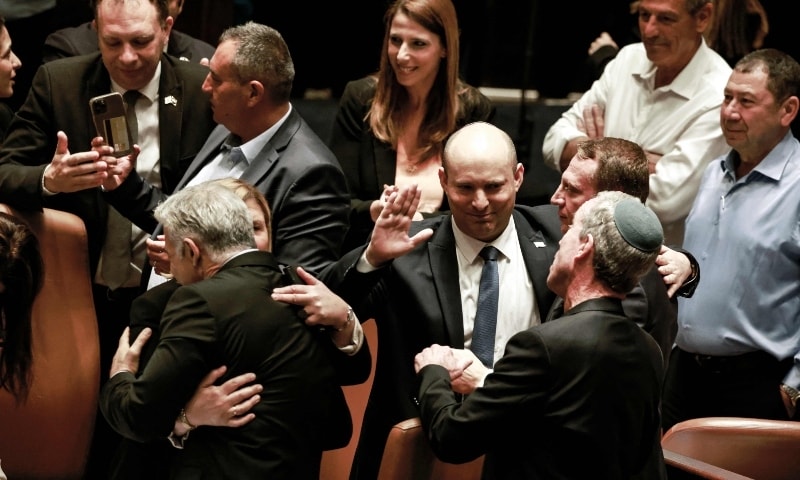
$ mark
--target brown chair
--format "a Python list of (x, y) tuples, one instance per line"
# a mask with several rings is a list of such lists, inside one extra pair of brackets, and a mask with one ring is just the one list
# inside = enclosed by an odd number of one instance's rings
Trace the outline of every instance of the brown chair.
[[(703, 471), (693, 472), (701, 476), (693, 478), (737, 478), (748, 477), (760, 480), (794, 480), (800, 478), (800, 422), (731, 417), (713, 417), (688, 420), (675, 425), (664, 434), (661, 441), (668, 467), (680, 467), (681, 455), (739, 475), (738, 477), (728, 476), (719, 477), (705, 476)], [(669, 457), (674, 454), (680, 455), (672, 457), (672, 465)]]
[(470, 462), (462, 464), (450, 464), (437, 459), (431, 449), (421, 425), (420, 418), (412, 418), (394, 425), (388, 437), (381, 463), (377, 480), (480, 480), (484, 457), (482, 456)]
[(351, 413), (353, 425), (353, 433), (350, 443), (342, 448), (323, 452), (320, 474), (320, 480), (345, 480), (349, 478), (356, 447), (359, 439), (364, 413), (370, 393), (375, 371), (375, 365), (378, 348), (376, 321), (372, 320), (363, 323), (364, 334), (369, 346), (372, 358), (372, 368), (368, 380), (361, 384), (342, 387)]
[(35, 302), (32, 315), (33, 345), (33, 383), (27, 402), (18, 406), (8, 392), (0, 391), (0, 459), (8, 477), (15, 480), (38, 479), (80, 479), (84, 473), (95, 422), (99, 390), (99, 340), (91, 289), (86, 230), (81, 219), (69, 213), (46, 209), (42, 212), (22, 213), (0, 204), (0, 211), (11, 213), (27, 222), (39, 239), (45, 270), (44, 286)]

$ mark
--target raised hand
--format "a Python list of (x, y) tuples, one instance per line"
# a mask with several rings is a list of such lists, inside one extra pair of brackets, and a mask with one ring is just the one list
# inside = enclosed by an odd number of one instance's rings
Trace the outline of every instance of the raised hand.
[(412, 237), (408, 235), (410, 227), (418, 207), (421, 195), (421, 191), (417, 185), (409, 185), (390, 194), (375, 224), (370, 241), (365, 252), (367, 261), (374, 266), (380, 266), (411, 251), (423, 242), (429, 239), (433, 233), (432, 228), (423, 229)]

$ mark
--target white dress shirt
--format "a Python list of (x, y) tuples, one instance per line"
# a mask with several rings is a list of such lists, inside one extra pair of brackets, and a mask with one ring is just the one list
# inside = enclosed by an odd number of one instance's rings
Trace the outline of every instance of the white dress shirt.
[(494, 359), (495, 363), (503, 355), (507, 341), (515, 334), (541, 322), (530, 276), (527, 271), (520, 247), (513, 216), (507, 227), (499, 237), (488, 244), (469, 237), (458, 228), (455, 222), (451, 220), (455, 239), (459, 272), (459, 286), (461, 295), (465, 348), (470, 348), (479, 292), (480, 280), (484, 262), (478, 255), (485, 245), (492, 245), (500, 251), (497, 261), (498, 265), (499, 284), (501, 295), (499, 296), (494, 349)]
[(628, 45), (607, 65), (602, 75), (592, 86), (547, 132), (543, 146), (544, 162), (558, 171), (560, 157), (567, 142), (586, 135), (576, 127), (578, 120), (582, 120), (584, 108), (596, 104), (604, 109), (604, 136), (621, 138), (636, 142), (646, 151), (662, 155), (656, 166), (655, 173), (650, 175), (648, 205), (658, 216), (664, 228), (666, 245), (682, 245), (683, 225), (696, 195), (703, 172), (710, 161), (730, 151), (718, 123), (724, 88), (732, 71), (726, 62), (703, 42), (692, 59), (671, 84), (654, 89), (656, 66), (648, 59), (642, 43)]

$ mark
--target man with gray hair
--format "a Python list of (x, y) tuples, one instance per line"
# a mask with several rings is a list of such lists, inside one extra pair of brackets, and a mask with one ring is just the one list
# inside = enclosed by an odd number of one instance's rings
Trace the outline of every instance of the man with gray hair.
[[(663, 243), (663, 232), (657, 216), (636, 198), (620, 192), (602, 192), (579, 207), (571, 226), (562, 238), (547, 279), (547, 286), (564, 299), (564, 316), (518, 333), (508, 341), (504, 355), (495, 363), (493, 372), (486, 377), (484, 384), (459, 401), (451, 386), (451, 377), (457, 377), (469, 364), (447, 346), (433, 345), (416, 355), (414, 365), (418, 375), (420, 416), (434, 452), (443, 462), (464, 463), (485, 454), (484, 477), (499, 479), (524, 478), (667, 478), (660, 446), (660, 420), (659, 407), (663, 366), (659, 348), (653, 339), (624, 314), (621, 301), (653, 263)], [(533, 435), (509, 436), (508, 430), (535, 432)], [(575, 452), (580, 452), (580, 461), (576, 461)]]
[[(165, 438), (173, 429), (176, 418), (181, 418), (190, 432), (193, 428), (182, 409), (206, 374), (221, 364), (229, 366), (224, 380), (251, 371), (265, 391), (251, 411), (256, 418), (244, 428), (204, 427), (183, 444), (183, 454), (174, 456), (170, 468), (173, 476), (202, 471), (209, 478), (279, 478), (318, 479), (323, 445), (334, 437), (346, 442), (352, 432), (348, 407), (328, 356), (313, 332), (300, 321), (291, 306), (271, 300), (265, 293), (287, 282), (272, 253), (256, 250), (251, 216), (244, 202), (226, 187), (205, 183), (178, 191), (155, 209), (155, 216), (163, 226), (173, 275), (182, 286), (173, 293), (162, 317), (160, 337), (150, 360), (137, 378), (139, 353), (152, 333), (148, 327), (129, 345), (129, 328), (123, 335), (112, 364), (110, 378), (101, 391), (101, 410), (114, 429), (127, 438), (141, 442)], [(244, 414), (233, 408), (232, 415)]]
[[(281, 263), (299, 265), (315, 273), (340, 257), (340, 249), (349, 225), (350, 198), (342, 170), (334, 155), (289, 102), (295, 71), (289, 49), (280, 33), (269, 26), (250, 22), (225, 30), (209, 65), (210, 70), (202, 88), (209, 97), (217, 125), (188, 167), (176, 190), (208, 180), (226, 177), (239, 178), (257, 187), (265, 196), (272, 209), (273, 253)], [(123, 162), (124, 172), (110, 178), (104, 185), (108, 198), (119, 211), (146, 230), (156, 234), (148, 244), (149, 265), (145, 265), (144, 277), (151, 277), (151, 265), (157, 273), (169, 273), (169, 264), (157, 235), (161, 233), (152, 211), (168, 195), (137, 174), (132, 165)]]
[(643, 41), (624, 47), (606, 67), (601, 77), (548, 130), (543, 143), (544, 162), (559, 171), (564, 171), (576, 153), (578, 143), (583, 140), (606, 137), (616, 137), (634, 141), (645, 150), (649, 164), (649, 195), (646, 202), (658, 215), (663, 225), (667, 244), (681, 246), (683, 239), (683, 225), (698, 189), (704, 167), (714, 158), (728, 151), (718, 123), (723, 88), (731, 70), (723, 58), (706, 45), (703, 35), (711, 20), (714, 8), (712, 0), (642, 0), (637, 2), (639, 30)]

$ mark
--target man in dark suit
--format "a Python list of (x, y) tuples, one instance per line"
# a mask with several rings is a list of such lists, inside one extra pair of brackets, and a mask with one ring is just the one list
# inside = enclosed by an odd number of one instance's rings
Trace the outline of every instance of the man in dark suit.
[[(546, 286), (547, 270), (553, 259), (560, 236), (560, 224), (552, 206), (529, 207), (515, 206), (516, 193), (522, 182), (524, 169), (517, 161), (512, 140), (501, 130), (487, 123), (473, 123), (456, 132), (445, 150), (439, 178), (450, 203), (450, 214), (413, 223), (401, 215), (395, 209), (410, 202), (409, 190), (403, 189), (389, 196), (392, 200), (380, 215), (368, 247), (348, 253), (320, 275), (320, 279), (352, 305), (361, 319), (374, 318), (378, 326), (378, 348), (377, 365), (352, 472), (352, 478), (375, 478), (388, 432), (396, 422), (419, 415), (412, 398), (415, 392), (414, 354), (433, 343), (469, 349), (474, 341), (473, 327), (482, 261), (477, 254), (486, 243), (496, 246), (503, 255), (499, 260), (501, 296), (496, 334), (490, 334), (495, 358), (500, 358), (506, 341), (512, 334), (543, 321), (555, 296)], [(379, 250), (391, 222), (401, 222), (397, 251), (383, 252)], [(452, 164), (452, 158), (466, 159)]]
[[(94, 299), (101, 341), (101, 370), (105, 376), (120, 334), (127, 324), (130, 302), (140, 291), (140, 267), (146, 260), (144, 241), (148, 233), (127, 226), (127, 230), (110, 228), (109, 218), (121, 218), (109, 206), (101, 187), (103, 180), (115, 169), (116, 157), (101, 159), (90, 143), (96, 135), (88, 100), (96, 95), (136, 90), (142, 95), (134, 105), (138, 126), (139, 161), (136, 168), (165, 191), (171, 193), (215, 125), (210, 105), (200, 88), (209, 69), (192, 62), (183, 62), (162, 53), (173, 23), (167, 14), (166, 0), (135, 1), (102, 0), (95, 5), (95, 17), (101, 40), (99, 53), (51, 62), (41, 66), (36, 73), (30, 93), (11, 124), (0, 154), (0, 200), (21, 209), (53, 208), (68, 211), (81, 217), (87, 228), (91, 271), (94, 279)], [(110, 248), (119, 246), (127, 256), (117, 265), (123, 270), (116, 282), (109, 281), (100, 265)], [(94, 459), (105, 461), (106, 454), (93, 455), (89, 468), (93, 471)], [(97, 429), (107, 428), (100, 418)], [(105, 446), (112, 442), (100, 441), (96, 445)]]
[[(558, 207), (562, 233), (566, 232), (572, 223), (574, 214), (581, 205), (602, 191), (621, 191), (638, 198), (644, 203), (649, 195), (649, 175), (646, 155), (640, 146), (624, 139), (605, 137), (579, 143), (578, 151), (561, 175), (561, 182), (551, 199), (551, 204)], [(666, 364), (677, 332), (677, 296), (691, 297), (699, 277), (699, 268), (693, 256), (684, 250), (663, 247), (656, 263), (626, 297), (623, 303), (625, 314), (654, 337), (661, 348)], [(557, 302), (556, 309), (560, 310), (560, 302)]]
[[(451, 387), (451, 379), (467, 366), (449, 347), (434, 345), (416, 355), (414, 366), (418, 373), (420, 417), (437, 458), (459, 464), (485, 454), (483, 478), (502, 479), (560, 478), (664, 479), (666, 475), (660, 444), (660, 394), (664, 368), (657, 343), (624, 314), (621, 301), (655, 260), (663, 241), (663, 232), (657, 216), (637, 199), (621, 192), (602, 192), (579, 208), (571, 226), (561, 240), (546, 284), (564, 300), (564, 316), (514, 335), (483, 385), (460, 401)], [(524, 434), (509, 436), (510, 429)]]
[[(272, 210), (273, 253), (279, 262), (301, 266), (316, 272), (339, 258), (341, 245), (348, 228), (349, 197), (343, 172), (331, 151), (289, 103), (294, 70), (288, 48), (279, 32), (269, 27), (251, 22), (225, 30), (210, 64), (210, 73), (202, 89), (210, 96), (215, 119), (220, 125), (213, 131), (177, 186), (177, 190), (200, 181), (223, 177), (237, 177), (254, 185), (265, 195)], [(104, 185), (112, 204), (136, 224), (148, 231), (158, 230), (152, 211), (168, 194), (132, 170), (128, 161), (125, 173), (109, 178)], [(169, 272), (161, 241), (149, 242), (150, 263), (157, 268), (157, 272)], [(245, 156), (237, 161), (231, 159), (238, 151)]]
[[(46, 37), (43, 49), (43, 62), (48, 62), (56, 59), (82, 55), (92, 53), (98, 50), (98, 40), (95, 22), (86, 22), (80, 25), (57, 30)], [(197, 62), (210, 59), (214, 52), (214, 47), (208, 43), (176, 30), (172, 28), (165, 52), (181, 60)], [(169, 0), (168, 4), (169, 14), (175, 23), (183, 8), (184, 0)]]
[[(130, 439), (145, 441), (166, 437), (179, 419), (185, 425), (173, 440), (182, 444), (183, 452), (172, 459), (172, 479), (199, 475), (209, 478), (284, 478), (318, 480), (323, 446), (336, 437), (338, 445), (346, 444), (352, 429), (348, 408), (327, 353), (313, 331), (298, 320), (293, 308), (272, 300), (263, 293), (285, 284), (279, 264), (270, 253), (257, 250), (253, 234), (252, 217), (242, 199), (225, 187), (206, 183), (183, 189), (158, 206), (154, 215), (163, 225), (172, 271), (180, 287), (172, 295), (163, 314), (158, 344), (140, 376), (136, 377), (139, 353), (150, 332), (147, 328), (130, 346), (127, 329), (123, 335), (111, 369), (111, 377), (101, 392), (101, 410), (115, 429)], [(256, 417), (243, 428), (205, 427), (185, 436), (195, 428), (182, 409), (208, 371), (219, 365), (227, 365), (229, 377), (252, 371), (264, 389), (259, 402), (251, 411)], [(235, 417), (243, 413), (234, 406), (231, 413)], [(329, 429), (331, 419), (339, 420), (334, 429)]]

